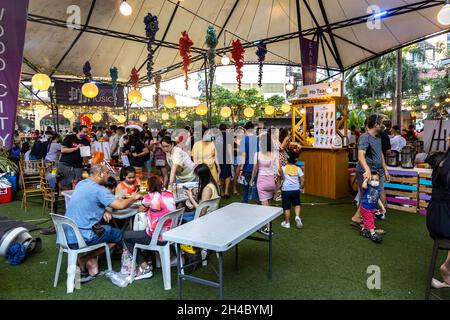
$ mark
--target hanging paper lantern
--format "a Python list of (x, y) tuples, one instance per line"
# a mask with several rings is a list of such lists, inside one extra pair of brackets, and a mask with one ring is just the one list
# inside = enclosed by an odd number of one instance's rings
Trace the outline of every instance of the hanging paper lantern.
[(123, 115), (119, 115), (117, 118), (117, 121), (120, 123), (125, 123), (126, 119), (127, 118)]
[(273, 106), (269, 105), (265, 107), (265, 114), (269, 116), (274, 114), (274, 110), (275, 111)]
[(96, 122), (100, 122), (102, 119), (102, 115), (98, 113), (94, 113), (96, 114), (93, 114), (92, 119)]
[(208, 110), (207, 106), (203, 104), (199, 104), (196, 109), (196, 114), (202, 116), (206, 115), (208, 111)]
[(85, 83), (82, 87), (82, 93), (85, 97), (89, 98), (93, 98), (97, 96), (99, 91), (97, 85), (91, 82), (87, 82), (89, 83)]
[(147, 119), (147, 115), (143, 114), (142, 113), (139, 117), (139, 120), (142, 122), (146, 122), (148, 118)]
[(175, 97), (171, 96), (167, 96), (164, 100), (163, 102), (164, 106), (170, 109), (175, 107), (176, 105), (176, 101)]
[(183, 112), (180, 112), (179, 116), (181, 117), (179, 118), (185, 119), (187, 117), (187, 113), (185, 111), (181, 111)]
[(221, 117), (226, 118), (230, 117), (232, 113), (232, 111), (230, 107), (222, 107), (220, 111), (220, 113)]
[(49, 76), (45, 74), (38, 73), (33, 76), (31, 81), (34, 89), (37, 90), (43, 91), (48, 90), (51, 84), (51, 80)]
[(35, 110), (38, 112), (42, 113), (46, 111), (47, 109), (47, 107), (46, 106), (42, 104), (38, 104), (37, 106), (36, 104)]
[(253, 108), (248, 107), (244, 109), (244, 115), (248, 118), (250, 118), (254, 116), (254, 112), (255, 113)]
[(135, 103), (139, 103), (142, 99), (142, 95), (139, 90), (133, 89), (128, 94), (128, 98), (130, 102)]
[(74, 116), (74, 113), (70, 110), (66, 109), (65, 111), (64, 109), (63, 115), (65, 118), (70, 119)]
[(281, 109), (283, 113), (287, 113), (290, 112), (291, 108), (291, 105), (287, 103), (286, 103), (282, 105), (281, 108)]
[(162, 113), (161, 117), (163, 121), (164, 120), (168, 120), (169, 118), (169, 114), (167, 113)]

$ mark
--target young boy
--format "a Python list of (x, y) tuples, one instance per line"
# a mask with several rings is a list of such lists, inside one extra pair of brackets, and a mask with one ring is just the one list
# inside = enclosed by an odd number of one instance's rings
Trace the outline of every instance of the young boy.
[(294, 207), (295, 215), (296, 215), (295, 219), (297, 228), (301, 229), (303, 227), (302, 220), (300, 216), (301, 210), (300, 196), (300, 192), (303, 191), (304, 181), (304, 176), (303, 172), (300, 168), (296, 166), (296, 155), (293, 154), (289, 156), (287, 165), (282, 167), (282, 179), (283, 177), (281, 192), (282, 190), (282, 206), (284, 211), (285, 219), (280, 225), (285, 228), (290, 228), (290, 212), (292, 207)]
[(365, 237), (370, 238), (373, 242), (377, 243), (381, 243), (382, 239), (380, 235), (375, 231), (375, 226), (374, 222), (375, 218), (375, 214), (378, 212), (377, 208), (378, 204), (383, 214), (386, 212), (385, 208), (380, 198), (380, 177), (378, 172), (372, 172), (370, 181), (366, 178), (363, 182), (362, 186), (363, 192), (361, 200), (360, 213), (361, 211), (362, 223), (363, 225), (360, 234)]

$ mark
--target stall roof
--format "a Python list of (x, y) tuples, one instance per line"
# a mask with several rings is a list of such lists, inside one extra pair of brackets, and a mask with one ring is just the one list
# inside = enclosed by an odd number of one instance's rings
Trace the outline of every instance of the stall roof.
[[(269, 51), (265, 63), (300, 65), (298, 32), (299, 28), (298, 17), (301, 22), (301, 32), (305, 37), (319, 39), (319, 65), (325, 68), (342, 71), (387, 52), (433, 35), (450, 31), (437, 22), (437, 13), (446, 1), (394, 0), (161, 0), (127, 0), (133, 9), (132, 16), (124, 17), (119, 11), (121, 0), (40, 0), (30, 2), (24, 54), (23, 76), (27, 79), (38, 70), (43, 68), (54, 77), (82, 77), (82, 66), (87, 61), (91, 62), (93, 77), (109, 78), (109, 68), (116, 66), (119, 70), (119, 80), (127, 81), (132, 68), (136, 66), (145, 82), (147, 49), (143, 19), (149, 11), (158, 17), (160, 29), (156, 37), (159, 46), (155, 56), (154, 71), (167, 80), (181, 75), (178, 40), (185, 29), (194, 43), (192, 71), (203, 68), (205, 46), (204, 42), (206, 30), (210, 23), (214, 23), (219, 38), (217, 63), (220, 63), (220, 53), (229, 52), (232, 39), (240, 38), (246, 48), (245, 63), (256, 63), (255, 41), (265, 40)], [(67, 28), (68, 10), (74, 2), (79, 6), (81, 15), (81, 30)], [(381, 11), (377, 16), (381, 18), (380, 29), (369, 28), (366, 22), (373, 20), (373, 13), (368, 14), (369, 5), (376, 5)], [(299, 18), (296, 12), (299, 4)]]

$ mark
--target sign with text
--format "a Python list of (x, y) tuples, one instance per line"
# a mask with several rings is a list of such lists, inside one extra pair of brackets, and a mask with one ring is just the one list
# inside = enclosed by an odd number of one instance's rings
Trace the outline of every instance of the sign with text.
[(322, 83), (311, 85), (306, 86), (302, 86), (298, 88), (296, 94), (296, 98), (300, 99), (319, 98), (329, 96), (342, 96), (342, 81), (335, 81), (331, 83)]
[(84, 96), (81, 89), (84, 83), (61, 81), (55, 81), (56, 100), (56, 104), (78, 106), (97, 106), (120, 107), (124, 107), (124, 93), (123, 86), (118, 86), (117, 94), (114, 97), (112, 85), (101, 83), (96, 83), (99, 90), (98, 94), (95, 98), (91, 99)]
[(318, 42), (310, 40), (304, 37), (300, 37), (300, 46), (302, 70), (303, 84), (308, 85), (314, 84), (317, 82), (316, 79), (318, 59), (318, 52), (319, 46)]
[(0, 146), (8, 148), (12, 147), (16, 115), (19, 86), (24, 45), (27, 16), (28, 0), (22, 0), (20, 1), (1, 1), (0, 8)]

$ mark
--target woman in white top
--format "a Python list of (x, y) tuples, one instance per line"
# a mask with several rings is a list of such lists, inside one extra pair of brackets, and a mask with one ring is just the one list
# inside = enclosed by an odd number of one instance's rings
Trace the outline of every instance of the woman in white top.
[(59, 161), (60, 155), (61, 155), (61, 151), (60, 136), (57, 134), (56, 134), (52, 136), (52, 140), (48, 150), (47, 154), (45, 158), (45, 161)]

